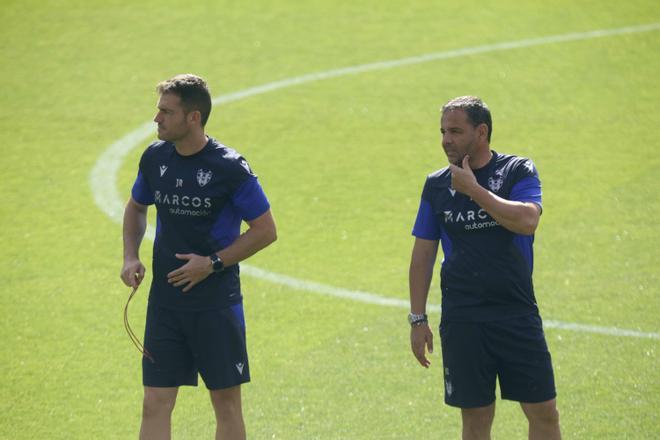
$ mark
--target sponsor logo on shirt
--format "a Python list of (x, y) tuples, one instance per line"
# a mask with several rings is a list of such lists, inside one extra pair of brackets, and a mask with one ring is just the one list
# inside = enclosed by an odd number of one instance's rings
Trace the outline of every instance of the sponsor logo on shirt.
[[(476, 211), (470, 210), (463, 212), (456, 212), (448, 210), (443, 212), (444, 214), (444, 224), (465, 223), (464, 228), (466, 230), (474, 230), (494, 227), (499, 225), (496, 221), (491, 218), (483, 208)], [(466, 223), (471, 222), (473, 223)]]
[(191, 207), (198, 208), (202, 207), (207, 208), (211, 208), (212, 205), (210, 197), (191, 197), (186, 195), (180, 196), (175, 194), (171, 195), (157, 190), (154, 193), (154, 199), (156, 203), (164, 205), (174, 206)]
[(452, 211), (444, 211), (444, 219), (445, 223), (453, 223), (469, 221), (474, 221), (477, 219), (484, 220), (488, 218), (487, 212), (483, 209), (479, 209), (478, 211), (470, 210), (466, 211), (465, 213), (459, 212), (456, 213)]
[(154, 192), (154, 200), (156, 204), (169, 207), (169, 213), (175, 215), (184, 215), (197, 217), (210, 215), (212, 211), (206, 210), (212, 207), (212, 202), (210, 197), (200, 197), (192, 196), (162, 193), (162, 192), (158, 190)]

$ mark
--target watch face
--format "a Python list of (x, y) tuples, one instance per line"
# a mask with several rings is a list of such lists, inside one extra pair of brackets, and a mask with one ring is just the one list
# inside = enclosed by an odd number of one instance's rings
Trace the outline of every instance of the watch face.
[(224, 265), (222, 261), (221, 261), (219, 257), (215, 256), (214, 259), (212, 256), (212, 261), (213, 261), (212, 265), (214, 273), (215, 272), (219, 272), (223, 270), (224, 269)]

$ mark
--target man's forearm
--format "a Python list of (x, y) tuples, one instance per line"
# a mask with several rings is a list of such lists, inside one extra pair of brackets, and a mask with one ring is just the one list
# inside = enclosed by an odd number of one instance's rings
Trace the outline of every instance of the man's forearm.
[(411, 264), (409, 272), (409, 282), (410, 294), (411, 312), (417, 314), (426, 314), (426, 305), (432, 277), (432, 267), (429, 269), (424, 266), (420, 265)]
[(425, 314), (427, 299), (432, 279), (437, 250), (438, 242), (416, 239), (412, 254), (409, 272), (409, 284), (410, 294), (411, 312), (417, 314)]
[(277, 240), (276, 227), (271, 213), (268, 211), (262, 215), (249, 223), (249, 229), (239, 236), (231, 245), (217, 253), (222, 260), (225, 266), (229, 266), (235, 264), (248, 258)]
[(139, 259), (139, 250), (141, 242), (145, 234), (147, 221), (146, 210), (141, 210), (130, 200), (125, 209), (123, 221), (123, 237), (124, 259)]
[(225, 266), (230, 266), (235, 264), (248, 258), (269, 245), (276, 240), (276, 236), (271, 234), (266, 231), (262, 231), (254, 228), (250, 228), (246, 232), (242, 234), (228, 247), (217, 253), (222, 260)]
[(475, 189), (469, 196), (489, 214), (494, 220), (507, 229), (513, 232), (524, 235), (533, 235), (538, 224), (540, 213), (540, 208), (533, 203), (506, 200), (494, 194), (483, 187), (476, 185)]

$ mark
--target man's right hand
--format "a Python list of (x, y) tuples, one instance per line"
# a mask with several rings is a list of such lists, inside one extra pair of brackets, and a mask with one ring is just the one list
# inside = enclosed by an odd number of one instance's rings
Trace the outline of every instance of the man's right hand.
[(144, 277), (146, 270), (144, 266), (138, 259), (125, 261), (123, 266), (121, 272), (120, 276), (125, 285), (133, 288), (137, 288), (142, 281)]
[(411, 326), (411, 347), (414, 355), (423, 367), (428, 368), (430, 364), (430, 360), (427, 359), (426, 354), (426, 349), (428, 346), (428, 352), (433, 353), (433, 334), (427, 323), (421, 323), (421, 324)]

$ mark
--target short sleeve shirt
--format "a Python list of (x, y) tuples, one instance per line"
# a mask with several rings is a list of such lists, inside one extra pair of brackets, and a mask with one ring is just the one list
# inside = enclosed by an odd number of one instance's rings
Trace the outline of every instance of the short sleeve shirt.
[[(514, 233), (501, 226), (483, 209), (467, 196), (454, 190), (451, 186), (451, 170), (447, 167), (428, 176), (423, 189), (419, 210), (412, 234), (418, 238), (440, 241), (444, 256), (441, 266), (442, 320), (471, 321), (486, 321), (502, 319), (538, 312), (532, 281), (534, 235), (526, 236)], [(479, 184), (504, 199), (534, 203), (541, 207), (541, 185), (536, 168), (530, 159), (500, 153), (493, 151), (493, 156), (486, 166), (473, 171)]]
[(194, 155), (186, 156), (178, 154), (173, 143), (161, 141), (153, 143), (145, 150), (140, 161), (139, 171), (132, 190), (133, 200), (144, 205), (155, 204), (157, 212), (157, 223), (153, 254), (153, 278), (150, 295), (150, 301), (166, 307), (195, 310), (229, 306), (241, 301), (239, 265), (228, 266), (223, 272), (212, 274), (184, 294), (181, 287), (174, 287), (167, 282), (167, 274), (185, 264), (185, 260), (178, 259), (174, 255), (191, 253), (208, 256), (230, 245), (240, 234), (240, 225), (243, 220), (250, 221), (265, 213), (270, 207), (268, 200), (258, 180), (245, 159), (238, 152), (210, 138), (203, 149)]

